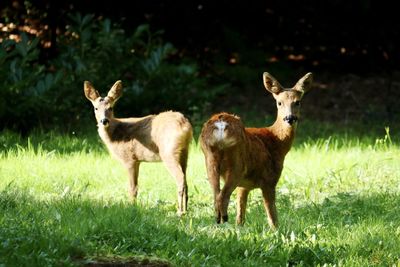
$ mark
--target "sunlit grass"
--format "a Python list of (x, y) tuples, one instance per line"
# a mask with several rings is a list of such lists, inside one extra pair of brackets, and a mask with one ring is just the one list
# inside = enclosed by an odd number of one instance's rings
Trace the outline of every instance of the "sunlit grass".
[(309, 139), (302, 137), (288, 154), (278, 189), (277, 201), (280, 226), (278, 231), (271, 231), (267, 224), (259, 190), (252, 191), (247, 212), (247, 220), (244, 227), (234, 226), (235, 203), (233, 195), (229, 208), (230, 224), (216, 225), (213, 219), (211, 191), (206, 176), (203, 156), (195, 141), (191, 147), (188, 170), (189, 198), (189, 212), (182, 219), (176, 216), (176, 184), (162, 163), (142, 163), (139, 177), (139, 193), (137, 205), (129, 202), (127, 190), (128, 182), (126, 172), (118, 162), (110, 157), (96, 135), (80, 136), (61, 136), (54, 134), (35, 134), (28, 139), (9, 133), (3, 133), (0, 137), (2, 144), (0, 155), (0, 266), (36, 266), (77, 265), (100, 258), (123, 259), (140, 256), (151, 256), (163, 259), (176, 266), (284, 266), (288, 265), (311, 266), (392, 266), (400, 263), (400, 149), (396, 142), (383, 136), (379, 138), (359, 138), (355, 136), (338, 136)]

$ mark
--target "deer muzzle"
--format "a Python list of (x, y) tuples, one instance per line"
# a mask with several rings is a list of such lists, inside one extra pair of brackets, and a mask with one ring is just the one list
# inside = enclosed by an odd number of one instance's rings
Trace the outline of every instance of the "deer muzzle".
[(294, 115), (290, 115), (286, 116), (282, 119), (287, 122), (291, 125), (298, 121), (298, 117)]
[(105, 126), (109, 124), (109, 120), (106, 118), (102, 119), (101, 118), (100, 123), (104, 126)]

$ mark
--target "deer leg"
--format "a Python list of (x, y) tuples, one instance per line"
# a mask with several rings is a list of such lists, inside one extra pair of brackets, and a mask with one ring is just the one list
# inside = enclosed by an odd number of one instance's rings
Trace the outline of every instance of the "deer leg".
[(237, 197), (237, 211), (236, 224), (239, 225), (243, 225), (245, 221), (245, 216), (246, 208), (249, 192), (249, 190), (245, 188), (241, 187), (238, 188)]
[(140, 162), (135, 162), (130, 166), (128, 167), (129, 185), (129, 193), (133, 201), (137, 201), (136, 200), (138, 189), (138, 180), (139, 168)]
[[(183, 150), (180, 156), (180, 165), (185, 178), (185, 185), (186, 183), (186, 173), (188, 157), (188, 150), (186, 149), (184, 150)], [(183, 210), (186, 211), (187, 211), (188, 199), (188, 189), (187, 185), (186, 185), (184, 193), (182, 197), (183, 199)]]
[(206, 164), (207, 174), (210, 185), (213, 192), (214, 200), (214, 206), (215, 218), (217, 223), (221, 223), (221, 214), (217, 200), (218, 197), (220, 193), (220, 176), (219, 172), (218, 161), (211, 155), (206, 156)]
[(275, 195), (276, 195), (275, 191), (275, 187), (267, 187), (262, 189), (262, 192), (264, 201), (264, 205), (268, 218), (268, 222), (270, 226), (272, 229), (276, 229), (278, 225), (277, 214), (277, 212), (275, 202)]
[(229, 171), (226, 176), (225, 183), (217, 199), (218, 204), (220, 211), (223, 223), (228, 221), (228, 213), (227, 213), (230, 197), (237, 185), (237, 183), (233, 174), (235, 172)]
[(186, 213), (187, 204), (186, 199), (187, 201), (187, 187), (186, 176), (178, 160), (174, 158), (170, 158), (166, 159), (164, 157), (163, 161), (170, 174), (175, 177), (178, 189), (178, 215), (180, 216), (185, 213)]

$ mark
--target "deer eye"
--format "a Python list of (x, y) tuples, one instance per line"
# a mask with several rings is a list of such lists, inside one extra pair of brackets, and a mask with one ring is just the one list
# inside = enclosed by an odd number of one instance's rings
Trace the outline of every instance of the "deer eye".
[(282, 102), (278, 102), (278, 106), (281, 106), (282, 104)]
[(96, 112), (98, 109), (99, 108), (95, 108)]

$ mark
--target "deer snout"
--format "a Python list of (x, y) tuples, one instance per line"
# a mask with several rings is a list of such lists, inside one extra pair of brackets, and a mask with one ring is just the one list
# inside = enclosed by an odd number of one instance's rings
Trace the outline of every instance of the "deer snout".
[(109, 119), (105, 118), (103, 119), (101, 119), (100, 122), (103, 126), (105, 126), (109, 124)]
[(298, 117), (294, 115), (290, 115), (286, 116), (282, 119), (287, 122), (291, 125), (296, 122), (298, 121)]

